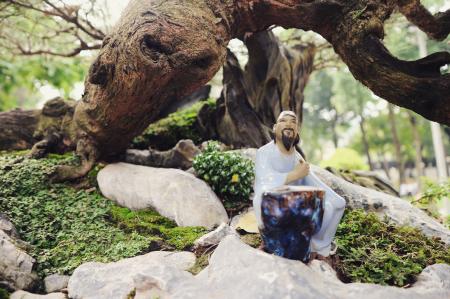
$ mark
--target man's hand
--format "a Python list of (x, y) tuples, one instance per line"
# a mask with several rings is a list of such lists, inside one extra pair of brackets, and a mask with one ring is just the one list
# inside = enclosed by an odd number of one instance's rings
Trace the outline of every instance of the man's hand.
[(300, 160), (300, 164), (299, 162), (292, 171), (288, 173), (285, 184), (288, 184), (292, 182), (303, 178), (309, 174), (310, 167), (309, 164), (302, 160)]

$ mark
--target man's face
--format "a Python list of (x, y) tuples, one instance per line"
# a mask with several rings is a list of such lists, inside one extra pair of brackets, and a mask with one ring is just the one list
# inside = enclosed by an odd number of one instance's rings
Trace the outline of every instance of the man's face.
[(275, 137), (278, 142), (282, 142), (286, 149), (288, 150), (292, 147), (295, 140), (298, 134), (298, 127), (297, 118), (291, 115), (285, 115), (280, 117), (277, 122), (274, 128), (275, 130)]

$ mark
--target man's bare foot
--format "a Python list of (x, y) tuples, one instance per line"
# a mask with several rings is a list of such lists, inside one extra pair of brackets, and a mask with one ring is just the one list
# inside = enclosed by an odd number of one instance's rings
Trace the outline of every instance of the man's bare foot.
[(310, 261), (311, 261), (317, 258), (318, 255), (317, 252), (311, 252), (310, 255)]

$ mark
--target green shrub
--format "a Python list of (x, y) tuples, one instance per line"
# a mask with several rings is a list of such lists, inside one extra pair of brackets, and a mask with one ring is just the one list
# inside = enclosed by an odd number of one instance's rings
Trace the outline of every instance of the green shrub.
[(198, 131), (195, 125), (197, 118), (197, 114), (204, 105), (208, 105), (211, 107), (215, 107), (216, 103), (216, 99), (209, 99), (205, 101), (200, 101), (187, 108), (175, 112), (170, 114), (166, 117), (150, 125), (144, 132), (144, 133), (137, 137), (133, 141), (133, 146), (137, 148), (147, 148), (150, 146), (160, 149), (171, 149), (180, 139), (190, 139), (195, 143), (199, 143), (203, 141), (201, 134)]
[(414, 282), (414, 277), (422, 271), (426, 266), (437, 263), (445, 263), (450, 264), (450, 248), (446, 248), (445, 244), (436, 238), (429, 238), (425, 236), (417, 229), (404, 226), (398, 227), (386, 221), (382, 221), (373, 213), (366, 214), (363, 210), (347, 210), (336, 232), (336, 242), (338, 246), (337, 254), (342, 262), (338, 266), (338, 270), (347, 281), (356, 282), (362, 282), (402, 286)]
[(330, 159), (322, 161), (319, 165), (323, 168), (327, 167), (331, 167), (339, 169), (362, 170), (367, 170), (369, 169), (368, 165), (364, 162), (363, 158), (354, 150), (349, 148), (338, 148), (335, 152)]
[(250, 193), (252, 192), (252, 186), (254, 178), (254, 166), (252, 161), (236, 153), (224, 152), (219, 151), (217, 143), (213, 142), (209, 142), (204, 152), (196, 156), (193, 162), (193, 166), (198, 176), (210, 185), (216, 194), (225, 202), (243, 202), (248, 201)]

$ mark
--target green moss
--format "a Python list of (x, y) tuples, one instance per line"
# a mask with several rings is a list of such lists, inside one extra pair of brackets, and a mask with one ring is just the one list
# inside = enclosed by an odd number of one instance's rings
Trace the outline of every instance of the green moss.
[(414, 277), (422, 271), (426, 266), (437, 263), (445, 263), (450, 264), (450, 248), (436, 238), (429, 238), (425, 236), (417, 229), (405, 226), (399, 227), (386, 221), (382, 221), (373, 213), (366, 214), (363, 210), (348, 210), (341, 221), (336, 234), (336, 241), (338, 245), (337, 254), (342, 262), (337, 269), (345, 280), (355, 282), (363, 282), (401, 286), (414, 282)]
[(244, 234), (246, 235), (241, 235), (241, 240), (245, 243), (254, 248), (258, 248), (261, 245), (262, 241), (260, 234)]
[(160, 215), (155, 211), (150, 209), (146, 210), (134, 211), (125, 208), (114, 206), (111, 210), (112, 217), (122, 228), (133, 231), (137, 231), (141, 234), (146, 235), (156, 235), (160, 237), (162, 241), (170, 247), (180, 250), (188, 249), (193, 246), (193, 242), (208, 231), (203, 227), (178, 227), (176, 223)]
[(134, 139), (132, 143), (135, 148), (147, 148), (150, 146), (163, 150), (172, 148), (180, 139), (191, 139), (195, 143), (199, 143), (203, 141), (202, 137), (195, 125), (197, 119), (197, 115), (201, 108), (205, 105), (212, 107), (215, 107), (216, 103), (216, 99), (207, 99), (209, 100), (197, 102), (190, 107), (175, 112), (170, 114), (165, 118), (158, 121), (150, 125), (144, 132), (144, 133)]
[(202, 271), (205, 268), (209, 265), (209, 259), (211, 255), (211, 253), (206, 253), (208, 254), (204, 254), (198, 257), (197, 258), (195, 264), (189, 269), (187, 271), (195, 275)]
[(156, 238), (135, 232), (122, 230), (114, 223), (110, 221), (110, 211), (113, 205), (110, 201), (104, 198), (96, 191), (77, 190), (66, 184), (49, 184), (47, 174), (51, 173), (58, 164), (71, 164), (76, 162), (74, 155), (58, 156), (52, 155), (48, 158), (39, 160), (29, 159), (13, 154), (7, 154), (3, 153), (0, 157), (0, 210), (9, 217), (16, 227), (22, 239), (30, 243), (32, 247), (29, 252), (37, 261), (37, 270), (41, 277), (53, 273), (62, 273), (69, 274), (82, 263), (88, 261), (97, 261), (106, 262), (118, 260), (125, 257), (131, 257), (148, 250), (149, 244)]

